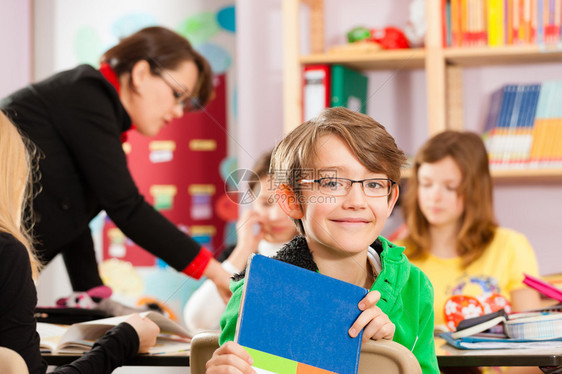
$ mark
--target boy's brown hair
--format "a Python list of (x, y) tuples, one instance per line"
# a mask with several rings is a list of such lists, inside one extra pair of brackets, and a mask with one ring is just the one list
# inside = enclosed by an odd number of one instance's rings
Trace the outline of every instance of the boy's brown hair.
[[(322, 145), (317, 142), (323, 135), (335, 135), (341, 138), (350, 148), (355, 157), (371, 172), (384, 174), (395, 182), (399, 184), (401, 168), (406, 163), (406, 158), (402, 150), (398, 148), (394, 139), (381, 124), (368, 116), (342, 107), (324, 109), (317, 117), (303, 123), (288, 134), (275, 148), (273, 152), (271, 166), (275, 176), (276, 183), (288, 185), (298, 197), (301, 186), (298, 182), (304, 178), (310, 178), (313, 170), (317, 147)], [(300, 233), (304, 235), (304, 229), (300, 220), (294, 220)]]
[(461, 170), (462, 180), (457, 192), (464, 200), (464, 212), (461, 218), (461, 225), (457, 241), (457, 253), (461, 257), (463, 266), (466, 267), (480, 257), (493, 238), (497, 225), (493, 210), (492, 180), (489, 170), (488, 155), (482, 139), (477, 133), (447, 130), (432, 137), (420, 148), (414, 160), (412, 176), (409, 181), (403, 202), (403, 211), (409, 230), (409, 235), (407, 239), (408, 257), (413, 258), (422, 258), (428, 255), (431, 247), (429, 231), (429, 223), (419, 208), (418, 186), (419, 187), (418, 173), (420, 166), (424, 163), (434, 163), (450, 156)]

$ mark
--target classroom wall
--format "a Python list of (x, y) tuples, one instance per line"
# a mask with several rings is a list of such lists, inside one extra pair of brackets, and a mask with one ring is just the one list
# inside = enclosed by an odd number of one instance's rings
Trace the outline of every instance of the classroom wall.
[(32, 22), (31, 0), (25, 0), (15, 1), (11, 0), (0, 0), (0, 44), (3, 50), (2, 58), (0, 60), (0, 98), (5, 96), (15, 90), (29, 82), (31, 75), (32, 58), (31, 51), (32, 46), (31, 42), (32, 30), (33, 27)]
[(271, 149), (283, 137), (282, 112), (282, 81), (283, 77), (282, 24), (281, 2), (277, 0), (237, 0), (237, 6), (237, 58), (238, 62), (237, 79), (239, 83), (238, 90), (238, 128), (237, 137), (235, 141), (239, 167), (251, 169), (261, 154)]

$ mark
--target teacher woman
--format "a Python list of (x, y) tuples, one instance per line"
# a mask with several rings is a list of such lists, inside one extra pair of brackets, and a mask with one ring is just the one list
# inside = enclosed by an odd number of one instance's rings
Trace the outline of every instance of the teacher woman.
[(207, 249), (203, 248), (148, 204), (140, 194), (128, 169), (126, 157), (122, 147), (123, 134), (132, 127), (145, 136), (154, 136), (167, 124), (187, 111), (195, 109), (206, 104), (212, 94), (212, 74), (208, 63), (181, 35), (161, 27), (148, 27), (124, 39), (102, 56), (100, 69), (82, 65), (21, 89), (2, 101), (0, 107), (20, 129), (38, 148), (42, 156), (39, 162), (40, 177), (32, 207), (35, 220), (34, 234), (37, 239), (35, 246), (41, 260), (48, 264), (57, 254), (62, 253), (72, 286), (75, 291), (85, 291), (103, 284), (98, 271), (89, 223), (101, 210), (105, 210), (112, 220), (127, 237), (177, 270), (197, 279), (204, 275), (215, 282), (223, 298), (229, 298), (229, 276)]

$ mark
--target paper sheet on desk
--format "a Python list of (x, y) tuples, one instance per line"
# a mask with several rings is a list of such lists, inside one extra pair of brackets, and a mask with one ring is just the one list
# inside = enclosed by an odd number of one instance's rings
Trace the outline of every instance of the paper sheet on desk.
[(449, 332), (438, 335), (442, 338), (449, 344), (456, 348), (463, 349), (533, 349), (556, 348), (562, 348), (562, 337), (554, 340), (528, 340), (506, 339), (471, 337), (466, 337), (459, 339), (453, 339), (450, 332)]

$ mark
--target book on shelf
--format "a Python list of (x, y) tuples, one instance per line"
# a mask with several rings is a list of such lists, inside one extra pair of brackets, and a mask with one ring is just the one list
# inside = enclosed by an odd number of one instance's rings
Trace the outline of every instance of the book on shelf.
[(503, 0), (488, 0), (487, 16), (488, 24), (488, 46), (499, 46), (504, 45), (504, 4)]
[(335, 64), (331, 65), (327, 64), (316, 64), (312, 65), (306, 65), (303, 70), (303, 120), (308, 120), (317, 116), (323, 108), (341, 106), (362, 113), (366, 113), (367, 107), (367, 92), (368, 78), (364, 74), (341, 65)]
[(297, 368), (310, 367), (341, 374), (357, 372), (361, 346), (362, 332), (355, 339), (349, 336), (348, 331), (361, 312), (357, 305), (369, 291), (361, 287), (277, 260), (256, 254), (251, 257), (247, 267), (235, 338), (236, 342), (248, 349), (254, 360), (254, 367), (269, 371), (274, 359), (292, 368), (288, 372), (296, 372)]
[(562, 39), (561, 34), (562, 7), (559, 0), (442, 0), (442, 14), (443, 46), (462, 47), (483, 46), (498, 47), (508, 45), (535, 44), (541, 46), (551, 46), (556, 47)]
[(488, 114), (484, 128), (483, 138), (489, 155), (491, 169), (549, 168), (562, 166), (562, 142), (558, 141), (562, 136), (562, 106), (558, 105), (557, 99), (562, 93), (562, 81), (550, 81), (540, 84), (512, 84), (506, 85), (491, 95)]
[[(40, 338), (40, 348), (42, 352), (56, 354), (82, 354), (89, 351), (97, 339), (101, 338), (105, 333), (113, 327), (126, 320), (130, 316), (119, 316), (78, 323), (70, 325), (61, 325), (42, 322), (37, 322), (37, 328)], [(148, 311), (139, 314), (143, 317), (147, 317), (158, 325), (160, 329), (156, 344), (149, 349), (149, 353), (154, 355), (177, 354), (183, 352), (189, 352), (190, 348), (191, 336), (183, 327), (170, 319), (156, 312)]]
[(562, 135), (562, 111), (557, 99), (562, 95), (562, 81), (549, 81), (543, 83), (539, 97), (533, 131), (533, 141), (530, 152), (530, 161), (533, 165), (543, 167), (560, 167), (562, 164), (562, 144), (559, 140)]
[(330, 77), (331, 73), (330, 65), (326, 64), (318, 64), (314, 65), (305, 65), (303, 72), (303, 120), (306, 121), (317, 116), (321, 110), (330, 106), (331, 100), (331, 92)]
[(342, 65), (335, 64), (331, 66), (331, 107), (345, 107), (354, 111), (366, 114), (367, 108), (367, 103), (368, 77), (360, 72), (350, 69)]

